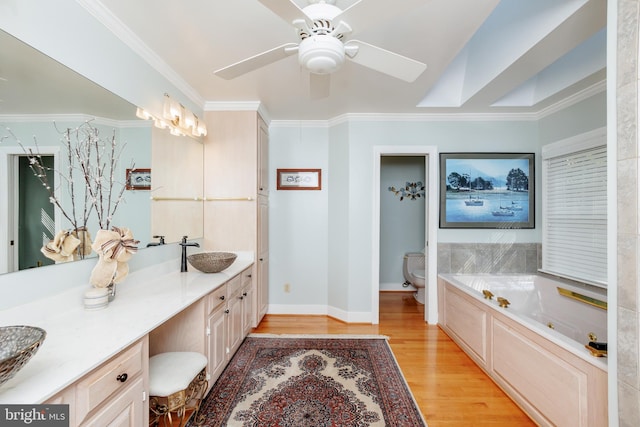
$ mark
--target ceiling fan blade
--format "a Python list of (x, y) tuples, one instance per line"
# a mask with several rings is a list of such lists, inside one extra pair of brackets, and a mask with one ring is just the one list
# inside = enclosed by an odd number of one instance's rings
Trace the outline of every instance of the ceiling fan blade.
[[(347, 58), (359, 64), (399, 79), (409, 82), (414, 82), (423, 71), (427, 68), (426, 64), (420, 62), (386, 50), (357, 40), (351, 40), (344, 45), (347, 52)], [(357, 47), (357, 52), (352, 54), (354, 47)]]
[(289, 56), (297, 52), (297, 44), (293, 43), (288, 43), (256, 55), (223, 68), (214, 71), (214, 74), (222, 78), (229, 80), (272, 63)]
[(330, 74), (320, 74), (310, 73), (310, 95), (311, 99), (322, 99), (328, 97), (330, 93)]
[(289, 24), (292, 24), (296, 20), (303, 18), (310, 24), (310, 20), (302, 9), (296, 5), (292, 0), (257, 0)]
[(359, 0), (334, 18), (332, 22), (336, 23), (343, 20), (349, 24), (355, 32), (361, 31), (378, 23), (384, 21), (388, 21), (396, 16), (406, 13), (428, 3), (428, 0), (394, 0), (392, 6), (390, 0)]

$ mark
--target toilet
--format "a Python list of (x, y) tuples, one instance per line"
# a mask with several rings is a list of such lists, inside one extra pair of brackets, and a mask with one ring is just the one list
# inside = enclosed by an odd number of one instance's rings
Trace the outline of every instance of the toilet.
[(404, 254), (403, 267), (403, 273), (405, 281), (403, 286), (408, 286), (410, 285), (418, 289), (414, 296), (418, 303), (423, 304), (425, 303), (425, 254), (422, 252), (409, 252)]

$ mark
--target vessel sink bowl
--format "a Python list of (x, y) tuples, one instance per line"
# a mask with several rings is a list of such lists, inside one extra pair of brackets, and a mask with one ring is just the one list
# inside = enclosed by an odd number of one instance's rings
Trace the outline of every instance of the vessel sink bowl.
[(46, 332), (41, 328), (29, 326), (5, 326), (0, 328), (0, 385), (12, 378), (31, 358), (36, 353), (46, 336)]
[(237, 254), (229, 252), (204, 252), (188, 255), (187, 258), (188, 262), (195, 268), (200, 271), (206, 273), (215, 273), (223, 271), (233, 263), (237, 257)]

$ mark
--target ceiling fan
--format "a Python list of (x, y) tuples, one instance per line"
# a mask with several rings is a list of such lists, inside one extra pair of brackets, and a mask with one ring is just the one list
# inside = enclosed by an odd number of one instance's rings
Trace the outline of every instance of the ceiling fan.
[(395, 0), (391, 3), (387, 0), (359, 0), (344, 10), (334, 5), (336, 0), (307, 0), (309, 4), (302, 9), (292, 0), (257, 0), (277, 15), (297, 29), (299, 43), (287, 43), (215, 71), (214, 74), (225, 79), (232, 79), (297, 53), (299, 64), (311, 73), (311, 98), (321, 98), (329, 95), (329, 75), (339, 69), (347, 59), (364, 66), (407, 82), (413, 82), (427, 67), (423, 63), (355, 39), (349, 39), (353, 34), (384, 19), (408, 11), (425, 3), (425, 0)]

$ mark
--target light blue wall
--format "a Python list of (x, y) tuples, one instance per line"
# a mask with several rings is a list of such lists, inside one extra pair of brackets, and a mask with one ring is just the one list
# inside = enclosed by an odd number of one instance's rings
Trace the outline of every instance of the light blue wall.
[[(140, 248), (145, 247), (147, 243), (153, 241), (151, 233), (151, 210), (150, 191), (144, 190), (125, 190), (123, 195), (124, 201), (119, 207), (113, 222), (114, 225), (127, 225), (134, 233), (134, 238), (140, 241)], [(152, 139), (150, 122), (143, 122), (145, 126), (126, 127), (120, 129), (120, 142), (127, 145), (120, 161), (120, 179), (126, 178), (126, 169), (131, 167), (131, 161), (138, 168), (151, 168), (151, 151)]]
[[(326, 304), (344, 313), (368, 313), (371, 309), (371, 297), (373, 194), (373, 148), (380, 145), (435, 145), (442, 151), (505, 151), (538, 153), (538, 130), (536, 121), (508, 122), (348, 121), (328, 127), (320, 123), (317, 127), (282, 127), (273, 122), (270, 131), (270, 170), (274, 180), (270, 197), (270, 304), (277, 306), (284, 304)], [(275, 169), (284, 167), (323, 167), (323, 191), (311, 195), (275, 190)], [(457, 242), (540, 242), (538, 230), (439, 230), (438, 241)], [(308, 211), (310, 216), (293, 228), (290, 223), (291, 217), (299, 211), (302, 201), (318, 208), (322, 202), (327, 204), (324, 208)], [(294, 257), (299, 264), (291, 264), (290, 247), (305, 253), (308, 249), (315, 253), (317, 247), (327, 247), (327, 254), (314, 257), (301, 255)], [(291, 295), (283, 292), (284, 283), (291, 283)]]
[(540, 146), (561, 140), (602, 127), (606, 127), (606, 93), (602, 92), (554, 114), (545, 117), (539, 120), (540, 138)]
[[(404, 145), (437, 146), (439, 152), (531, 152), (536, 154), (536, 228), (521, 230), (483, 229), (439, 229), (434, 243), (459, 244), (471, 243), (494, 244), (540, 244), (541, 208), (540, 204), (541, 170), (540, 147), (546, 143), (604, 126), (606, 108), (603, 93), (538, 120), (471, 121), (416, 121), (346, 119), (334, 124), (302, 125), (305, 127), (282, 127), (277, 121), (270, 125), (270, 168), (274, 177), (276, 167), (323, 167), (323, 190), (308, 201), (318, 208), (320, 203), (327, 203), (326, 208), (308, 213), (317, 219), (307, 218), (303, 222), (310, 228), (291, 227), (286, 220), (297, 210), (303, 195), (286, 195), (293, 203), (283, 204), (284, 192), (272, 191), (270, 199), (270, 256), (272, 260), (270, 278), (270, 304), (276, 306), (290, 304), (326, 304), (348, 319), (350, 314), (371, 313), (373, 190), (373, 156), (375, 146)], [(292, 266), (283, 253), (292, 247), (315, 252), (317, 246), (328, 248), (325, 256), (296, 258), (301, 265)], [(291, 296), (283, 293), (283, 283), (293, 283)], [(294, 144), (303, 144), (304, 149), (291, 149)], [(313, 135), (315, 146), (308, 147)], [(309, 272), (319, 273), (312, 277)]]
[[(275, 128), (270, 131), (270, 189), (269, 207), (270, 225), (270, 304), (295, 304), (309, 307), (309, 311), (313, 312), (313, 306), (326, 306), (328, 302), (327, 284), (328, 280), (328, 259), (327, 234), (329, 219), (328, 201), (329, 193), (328, 154), (328, 128), (299, 128)], [(321, 191), (311, 190), (276, 190), (276, 172), (277, 168), (322, 168), (322, 187)], [(289, 284), (290, 292), (285, 292), (284, 284)]]
[(415, 183), (419, 181), (425, 184), (425, 157), (407, 156), (382, 156), (380, 171), (380, 268), (379, 278), (382, 290), (401, 290), (404, 280), (402, 272), (403, 257), (406, 252), (412, 252), (421, 251), (425, 245), (425, 198), (426, 192), (418, 198), (413, 199), (404, 197), (402, 201), (400, 196), (389, 190), (389, 187), (400, 188), (404, 187), (407, 182)]
[[(352, 176), (351, 189), (358, 189), (358, 194), (350, 199), (351, 214), (350, 231), (354, 237), (350, 245), (350, 266), (354, 272), (349, 285), (348, 310), (355, 312), (370, 312), (371, 305), (372, 239), (371, 235), (373, 215), (373, 204), (371, 198), (373, 190), (373, 147), (384, 145), (428, 145), (437, 146), (440, 152), (452, 151), (471, 152), (475, 151), (522, 152), (531, 152), (538, 153), (538, 142), (537, 125), (534, 121), (522, 122), (465, 122), (455, 121), (449, 122), (415, 121), (410, 122), (359, 121), (351, 123), (349, 136)], [(499, 241), (522, 242), (540, 241), (538, 230), (439, 230), (437, 242), (461, 241), (466, 242), (495, 242)]]
[(330, 167), (326, 172), (328, 177), (329, 205), (329, 227), (326, 231), (329, 248), (328, 271), (329, 281), (326, 285), (328, 289), (328, 304), (346, 312), (347, 307), (349, 274), (351, 269), (348, 252), (350, 239), (349, 232), (350, 219), (347, 206), (351, 195), (349, 173), (349, 142), (348, 125), (340, 124), (329, 128), (329, 161)]

